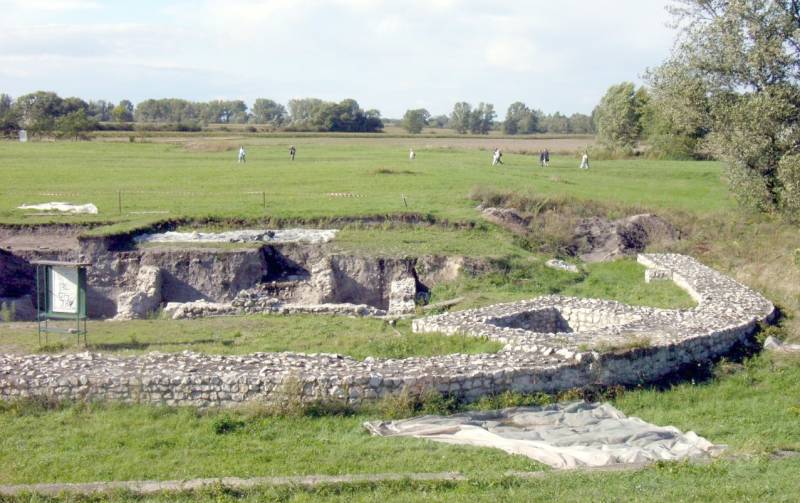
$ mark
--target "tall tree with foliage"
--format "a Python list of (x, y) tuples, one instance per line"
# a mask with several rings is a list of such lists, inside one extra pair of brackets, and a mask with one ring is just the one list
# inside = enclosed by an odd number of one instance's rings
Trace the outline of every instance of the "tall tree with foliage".
[(19, 118), (13, 107), (14, 102), (10, 95), (2, 93), (4, 94), (0, 94), (0, 134), (5, 137), (11, 137), (17, 133), (20, 128), (19, 122)]
[(491, 130), (494, 124), (494, 119), (496, 116), (493, 105), (481, 102), (476, 108), (472, 110), (469, 123), (469, 129), (472, 134), (488, 134)]
[(259, 98), (255, 100), (252, 108), (253, 118), (253, 122), (260, 124), (267, 124), (273, 127), (279, 127), (283, 125), (287, 118), (286, 110), (284, 106), (270, 99)]
[(63, 99), (53, 92), (39, 91), (20, 96), (14, 101), (14, 109), (23, 127), (27, 128), (33, 135), (37, 134), (42, 135), (51, 132), (54, 127), (55, 118), (63, 115)]
[(766, 211), (781, 210), (793, 216), (800, 216), (800, 3), (796, 0), (682, 0), (672, 10), (679, 28), (679, 38), (670, 61), (657, 71), (662, 75), (672, 72), (675, 80), (695, 82), (707, 99), (708, 145), (714, 154), (727, 162), (731, 187), (740, 202)]
[(115, 106), (111, 112), (111, 117), (113, 121), (118, 122), (132, 122), (134, 119), (134, 108), (133, 103), (126, 99), (122, 99), (117, 106)]
[(420, 134), (426, 125), (427, 125), (430, 118), (430, 113), (424, 107), (419, 109), (411, 109), (406, 111), (401, 122), (402, 127), (412, 134)]
[(96, 128), (97, 124), (95, 120), (89, 117), (84, 109), (78, 109), (60, 117), (55, 123), (55, 128), (59, 136), (69, 138), (76, 140), (88, 138), (87, 133)]
[(637, 91), (633, 83), (625, 82), (610, 87), (603, 97), (594, 114), (596, 123), (598, 141), (608, 149), (619, 151), (632, 151), (637, 146), (642, 130), (640, 119), (646, 102), (646, 94)]
[(450, 127), (460, 134), (466, 134), (470, 129), (470, 123), (472, 115), (472, 109), (470, 104), (466, 102), (459, 102), (454, 105), (454, 107), (450, 117)]
[(538, 131), (539, 125), (539, 116), (537, 111), (531, 109), (522, 102), (514, 102), (508, 107), (506, 117), (503, 123), (503, 132), (510, 135), (519, 134), (530, 134)]

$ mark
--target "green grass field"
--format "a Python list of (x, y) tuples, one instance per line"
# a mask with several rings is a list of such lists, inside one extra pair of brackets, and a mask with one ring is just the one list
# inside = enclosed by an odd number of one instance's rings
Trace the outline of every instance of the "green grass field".
[[(698, 212), (721, 212), (732, 207), (718, 163), (662, 162), (631, 160), (594, 162), (590, 171), (579, 171), (575, 157), (554, 157), (550, 168), (540, 169), (535, 156), (506, 154), (504, 166), (491, 168), (489, 151), (419, 148), (416, 161), (409, 162), (405, 148), (383, 145), (379, 139), (370, 144), (298, 142), (298, 158), (292, 163), (285, 152), (291, 139), (286, 144), (249, 146), (247, 164), (237, 165), (235, 150), (223, 150), (227, 144), (211, 142), (193, 148), (184, 144), (144, 143), (27, 143), (0, 142), (3, 182), (0, 192), (0, 223), (30, 223), (48, 221), (83, 221), (116, 222), (185, 217), (312, 219), (416, 212), (443, 220), (476, 220), (475, 203), (466, 197), (474, 186), (483, 186), (553, 195), (559, 194), (654, 208), (676, 208)], [(100, 213), (95, 217), (32, 216), (14, 208), (18, 206), (57, 200), (96, 204)], [(122, 195), (122, 214), (119, 210), (119, 191)], [(262, 191), (267, 199), (263, 208)]]

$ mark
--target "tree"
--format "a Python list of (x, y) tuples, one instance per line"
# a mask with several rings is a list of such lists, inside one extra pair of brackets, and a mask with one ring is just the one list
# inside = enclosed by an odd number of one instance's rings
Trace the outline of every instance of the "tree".
[(19, 119), (13, 107), (14, 102), (10, 96), (6, 94), (0, 94), (0, 134), (5, 137), (11, 137), (17, 133), (20, 128), (19, 123)]
[(373, 132), (382, 131), (384, 126), (380, 111), (376, 109), (370, 109), (365, 112), (366, 121), (365, 119), (365, 131), (369, 132)]
[(703, 142), (709, 132), (710, 117), (709, 101), (706, 86), (700, 79), (694, 77), (680, 65), (668, 63), (657, 69), (649, 72), (646, 76), (649, 86), (649, 100), (644, 108), (641, 121), (644, 135), (649, 146), (649, 155), (656, 158), (689, 159), (703, 156), (702, 150)]
[(460, 134), (464, 134), (470, 130), (470, 124), (472, 113), (471, 105), (466, 102), (459, 102), (454, 105), (454, 107), (450, 117), (450, 127)]
[(78, 111), (82, 110), (88, 114), (89, 106), (87, 102), (80, 98), (76, 97), (69, 97), (62, 100), (60, 113), (59, 111), (58, 116), (65, 115)]
[(0, 96), (0, 117), (11, 111), (13, 105), (13, 101), (10, 95), (3, 93)]
[(112, 119), (116, 122), (132, 122), (134, 118), (134, 107), (132, 103), (128, 100), (124, 99), (112, 110), (111, 115)]
[(423, 128), (427, 125), (430, 118), (430, 114), (424, 107), (419, 109), (412, 109), (406, 111), (401, 123), (402, 127), (412, 134), (418, 134), (422, 132)]
[(283, 125), (287, 118), (286, 110), (284, 106), (270, 99), (259, 98), (255, 100), (252, 109), (254, 122), (260, 124), (268, 124), (274, 127), (279, 127)]
[(53, 92), (38, 91), (18, 97), (14, 102), (14, 109), (20, 121), (21, 125), (31, 131), (32, 134), (37, 134), (41, 135), (52, 131), (54, 124), (55, 118), (63, 114), (63, 99)]
[(114, 104), (110, 102), (106, 102), (105, 100), (90, 100), (88, 103), (87, 115), (97, 121), (107, 122), (112, 120), (112, 113), (114, 108)]
[(360, 107), (358, 102), (352, 99), (345, 99), (338, 103), (324, 101), (314, 98), (289, 100), (289, 107), (291, 118), (290, 128), (294, 130), (306, 130), (352, 132), (375, 132), (383, 129), (383, 123), (380, 117), (380, 111), (372, 109), (365, 112)]
[(440, 129), (447, 127), (447, 123), (450, 122), (450, 118), (445, 115), (436, 115), (428, 119), (428, 126), (435, 128)]
[(243, 123), (247, 121), (246, 104), (241, 100), (215, 100), (205, 103), (198, 103), (194, 105), (196, 110), (196, 117), (202, 120), (206, 123), (229, 124), (234, 123)]
[(167, 99), (148, 99), (138, 104), (135, 109), (134, 117), (137, 122), (167, 123), (165, 122), (181, 123), (190, 122), (198, 119), (198, 108), (197, 104), (185, 100), (173, 98)]
[(571, 132), (568, 118), (564, 115), (557, 111), (551, 115), (546, 116), (542, 118), (542, 128), (546, 130), (549, 133), (553, 133), (562, 134)]
[(596, 110), (595, 115), (598, 141), (607, 148), (614, 150), (632, 151), (637, 145), (642, 131), (640, 120), (646, 95), (637, 92), (633, 83), (626, 82), (610, 87), (602, 99)]
[(527, 118), (531, 113), (530, 109), (522, 102), (514, 102), (508, 107), (506, 117), (503, 123), (503, 133), (511, 135), (518, 134), (520, 131), (520, 123)]
[(96, 121), (88, 117), (86, 111), (82, 109), (78, 109), (67, 114), (59, 118), (55, 124), (55, 128), (59, 136), (72, 138), (77, 141), (82, 138), (86, 138), (86, 132), (90, 131), (95, 129), (97, 125)]
[(594, 133), (594, 129), (591, 117), (587, 115), (578, 113), (573, 113), (568, 119), (568, 129), (571, 133), (586, 134)]
[[(712, 153), (726, 161), (731, 188), (741, 203), (756, 207), (764, 211), (781, 210), (798, 217), (800, 194), (800, 185), (796, 182), (798, 169), (797, 154), (800, 149), (800, 14), (800, 2), (792, 0), (683, 0), (672, 11), (680, 30), (677, 44), (669, 61), (659, 69), (660, 75), (676, 74), (673, 81), (695, 83), (707, 99), (704, 104), (689, 109), (701, 111), (706, 107), (707, 115), (703, 114), (704, 127), (708, 127), (707, 143)], [(678, 123), (680, 127), (691, 131), (692, 122), (686, 125)]]
[(491, 129), (492, 129), (496, 115), (492, 104), (486, 104), (482, 102), (470, 113), (469, 129), (472, 134), (488, 134)]

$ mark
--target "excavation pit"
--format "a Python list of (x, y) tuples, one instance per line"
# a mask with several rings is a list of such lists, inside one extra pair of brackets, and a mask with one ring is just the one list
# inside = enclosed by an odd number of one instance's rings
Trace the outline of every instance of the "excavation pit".
[(499, 353), (386, 359), (370, 358), (361, 361), (335, 354), (261, 353), (242, 356), (205, 355), (187, 352), (176, 354), (152, 354), (129, 358), (87, 353), (60, 355), (0, 355), (0, 399), (14, 399), (37, 396), (68, 400), (102, 399), (178, 406), (221, 407), (284, 399), (289, 387), (304, 401), (333, 400), (358, 404), (401, 393), (433, 390), (470, 401), (485, 395), (511, 391), (526, 393), (553, 392), (590, 385), (636, 385), (659, 380), (686, 366), (698, 366), (722, 357), (753, 334), (759, 323), (773, 320), (774, 305), (754, 291), (686, 256), (669, 254), (639, 255), (639, 262), (647, 267), (671, 271), (671, 278), (697, 300), (696, 308), (672, 310), (627, 305), (610, 301), (552, 296), (417, 319), (412, 323), (416, 332), (460, 333), (500, 341), (504, 346)]

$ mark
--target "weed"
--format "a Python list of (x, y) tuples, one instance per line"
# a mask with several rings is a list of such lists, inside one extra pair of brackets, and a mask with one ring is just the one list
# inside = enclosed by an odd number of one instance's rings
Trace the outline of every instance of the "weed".
[(0, 304), (0, 319), (4, 322), (11, 322), (15, 320), (16, 314), (16, 305), (13, 303), (8, 303), (4, 302)]
[(239, 429), (245, 426), (245, 422), (234, 418), (227, 414), (224, 414), (217, 417), (212, 421), (211, 426), (214, 433), (218, 435), (222, 435), (234, 432)]
[(411, 392), (408, 388), (403, 388), (400, 393), (385, 396), (378, 404), (377, 409), (383, 418), (396, 419), (411, 417), (417, 412), (418, 400)]

